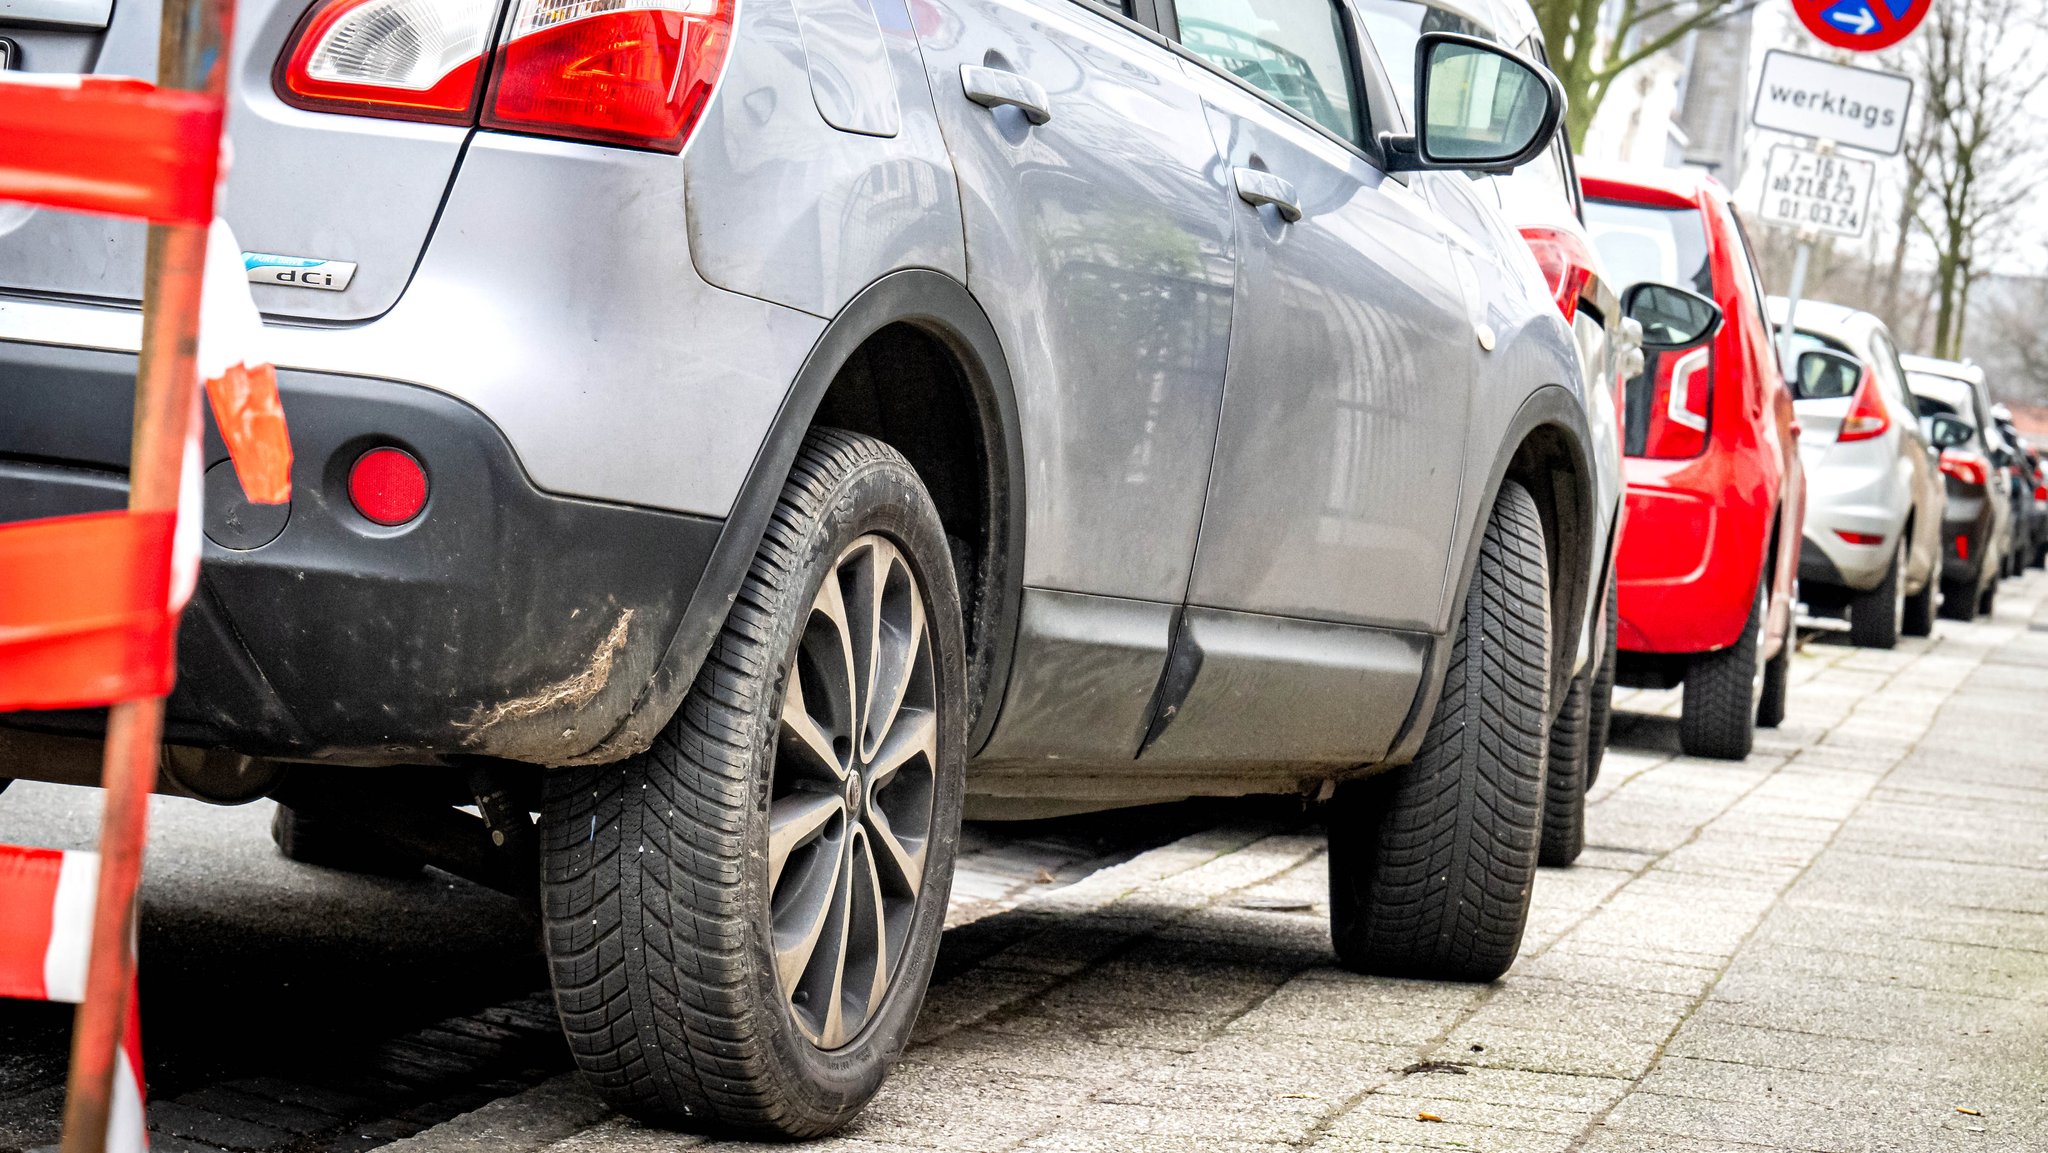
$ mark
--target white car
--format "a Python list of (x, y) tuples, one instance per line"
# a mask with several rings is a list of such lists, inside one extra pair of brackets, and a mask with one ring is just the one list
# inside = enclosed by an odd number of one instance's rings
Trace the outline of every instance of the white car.
[[(1925, 434), (1894, 343), (1884, 323), (1870, 313), (1820, 301), (1802, 301), (1798, 309), (1791, 367), (1807, 496), (1799, 575), (1803, 599), (1816, 614), (1848, 616), (1853, 644), (1890, 649), (1901, 634), (1923, 636), (1931, 632), (1941, 564), (1941, 531), (1946, 499), (1936, 451)], [(1772, 297), (1773, 326), (1784, 324), (1786, 300)]]

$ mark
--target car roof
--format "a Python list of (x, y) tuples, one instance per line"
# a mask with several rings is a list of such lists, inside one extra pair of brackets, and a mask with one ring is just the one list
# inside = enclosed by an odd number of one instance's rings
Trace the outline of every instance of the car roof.
[(1967, 382), (1953, 377), (1931, 373), (1925, 370), (1916, 369), (1909, 365), (1907, 381), (1909, 390), (1915, 394), (1944, 402), (1961, 413), (1974, 425), (1974, 388)]
[[(1882, 321), (1869, 312), (1820, 300), (1801, 299), (1796, 322), (1799, 330), (1835, 339), (1859, 347), (1874, 331), (1885, 330)], [(1785, 297), (1773, 295), (1768, 303), (1773, 328), (1783, 325), (1788, 303)]]
[(1900, 359), (1902, 368), (1911, 373), (1932, 374), (1973, 385), (1985, 383), (1986, 376), (1982, 366), (1917, 354), (1903, 354)]
[(1718, 180), (1702, 169), (1677, 169), (1603, 162), (1580, 157), (1576, 164), (1587, 195), (1593, 197), (1697, 205), (1708, 197), (1725, 194), (1725, 190)]

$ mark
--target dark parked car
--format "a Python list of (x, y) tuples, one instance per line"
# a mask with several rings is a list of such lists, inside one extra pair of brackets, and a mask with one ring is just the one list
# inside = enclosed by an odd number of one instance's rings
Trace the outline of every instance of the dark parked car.
[(1902, 358), (1908, 384), (1929, 437), (1939, 453), (1939, 468), (1945, 479), (1947, 499), (1942, 528), (1941, 613), (1951, 619), (1970, 620), (1994, 595), (2015, 527), (2009, 472), (1995, 465), (1998, 431), (1990, 421), (1983, 371), (1952, 362), (1914, 356)]

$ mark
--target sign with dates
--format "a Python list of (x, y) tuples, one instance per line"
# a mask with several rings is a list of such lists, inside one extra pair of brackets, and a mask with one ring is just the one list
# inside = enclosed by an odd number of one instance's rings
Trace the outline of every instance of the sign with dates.
[(1851, 238), (1862, 237), (1867, 227), (1876, 167), (1872, 161), (1853, 159), (1801, 146), (1780, 144), (1772, 147), (1767, 161), (1760, 215), (1765, 221), (1797, 229), (1809, 229)]

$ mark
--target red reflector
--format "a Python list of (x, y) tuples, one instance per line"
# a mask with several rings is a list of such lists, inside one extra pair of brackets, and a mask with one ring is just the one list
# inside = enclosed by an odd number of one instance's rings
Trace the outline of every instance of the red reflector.
[(1861, 533), (1837, 529), (1835, 534), (1847, 543), (1864, 546), (1873, 546), (1883, 544), (1884, 537), (1880, 534)]
[(416, 459), (402, 450), (385, 447), (366, 452), (352, 467), (348, 481), (349, 496), (356, 510), (367, 519), (382, 525), (393, 526), (408, 522), (418, 515), (426, 502), (428, 487), (424, 470)]
[[(517, 0), (507, 42), (500, 48), (483, 119), (483, 125), (679, 152), (712, 92), (724, 60), (734, 18), (734, 0), (597, 0), (577, 10), (542, 0)], [(564, 14), (581, 10), (587, 14), (565, 19)]]
[(2034, 499), (2037, 501), (2048, 501), (2048, 485), (2037, 484), (2034, 489)]
[(1955, 539), (1955, 547), (1958, 558), (1965, 561), (1969, 561), (1969, 543), (1967, 537), (1959, 535)]

